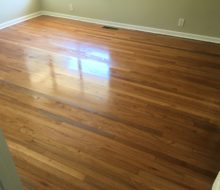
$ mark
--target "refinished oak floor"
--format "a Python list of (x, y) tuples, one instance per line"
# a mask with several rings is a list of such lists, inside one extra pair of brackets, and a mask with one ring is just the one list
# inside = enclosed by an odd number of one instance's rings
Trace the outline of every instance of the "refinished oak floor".
[(0, 126), (3, 130), (25, 189), (34, 190), (180, 190), (209, 190), (220, 168), (220, 45), (125, 30), (109, 30), (97, 25), (50, 17), (42, 16), (0, 31)]

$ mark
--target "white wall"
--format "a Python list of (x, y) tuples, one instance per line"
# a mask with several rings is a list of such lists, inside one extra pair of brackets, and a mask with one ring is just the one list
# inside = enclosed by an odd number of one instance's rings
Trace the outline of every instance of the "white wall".
[(40, 0), (0, 0), (0, 23), (6, 22), (7, 21), (13, 19), (30, 14), (34, 12), (36, 12), (40, 10)]
[[(216, 37), (220, 37), (220, 0), (41, 0), (42, 4), (42, 9), (56, 12), (70, 14), (79, 16), (124, 23), (143, 26), (151, 27), (161, 29), (166, 29), (170, 30), (196, 34)], [(177, 26), (177, 22), (180, 17), (186, 18), (186, 23), (184, 28), (180, 28)], [(75, 11), (68, 11), (68, 3), (72, 3)]]

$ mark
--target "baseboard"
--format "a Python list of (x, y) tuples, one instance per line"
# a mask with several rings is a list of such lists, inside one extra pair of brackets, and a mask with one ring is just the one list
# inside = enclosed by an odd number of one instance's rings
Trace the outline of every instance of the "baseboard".
[(140, 31), (153, 33), (155, 34), (159, 34), (177, 37), (189, 39), (202, 41), (215, 43), (220, 44), (220, 38), (207, 36), (180, 32), (168, 30), (160, 29), (149, 27), (134, 25), (126, 24), (122, 23), (114, 22), (103, 20), (96, 19), (83, 17), (70, 15), (66, 14), (59, 13), (55, 12), (46, 11), (42, 11), (42, 15), (46, 15), (56, 17), (65, 18), (75, 20), (92, 23), (103, 25), (107, 25), (109, 26), (121, 28), (125, 29), (136, 30)]
[(37, 17), (42, 15), (42, 12), (40, 11), (38, 12), (37, 12), (27, 15), (11, 20), (7, 21), (3, 23), (0, 23), (0, 29), (3, 29), (16, 24), (20, 23), (33, 18)]
[(105, 25), (115, 27), (126, 29), (153, 33), (155, 34), (159, 34), (183, 38), (195, 40), (209, 42), (220, 44), (220, 38), (208, 36), (180, 32), (168, 30), (160, 29), (149, 27), (134, 25), (126, 24), (124, 23), (114, 22), (103, 20), (96, 19), (83, 17), (65, 14), (55, 12), (45, 11), (40, 11), (25, 16), (8, 21), (0, 24), (0, 29), (2, 29), (25, 21), (42, 15), (46, 15), (50, 16), (63, 18), (75, 20), (92, 23), (103, 25)]

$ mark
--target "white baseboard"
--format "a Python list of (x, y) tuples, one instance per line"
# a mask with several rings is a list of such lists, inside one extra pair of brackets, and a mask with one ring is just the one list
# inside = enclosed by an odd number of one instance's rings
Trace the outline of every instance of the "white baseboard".
[(59, 13), (55, 12), (45, 11), (40, 11), (25, 16), (8, 21), (0, 24), (0, 29), (1, 29), (20, 23), (25, 21), (42, 15), (46, 15), (50, 16), (63, 18), (75, 20), (92, 23), (103, 25), (105, 25), (115, 27), (126, 29), (153, 33), (155, 34), (159, 34), (177, 37), (201, 41), (210, 42), (218, 44), (220, 44), (220, 38), (195, 34), (180, 32), (168, 30), (160, 29), (149, 27), (134, 25), (126, 24), (124, 23), (114, 22), (103, 20), (96, 19), (83, 17)]
[(42, 15), (46, 15), (50, 16), (57, 17), (65, 18), (75, 20), (92, 23), (103, 25), (105, 25), (115, 27), (126, 29), (135, 30), (146, 32), (154, 33), (155, 34), (159, 34), (177, 37), (196, 40), (202, 41), (215, 43), (220, 44), (220, 38), (207, 36), (180, 32), (168, 30), (160, 29), (149, 27), (134, 25), (126, 24), (122, 23), (114, 22), (103, 20), (96, 19), (83, 17), (70, 15), (66, 14), (59, 13), (55, 12), (46, 11), (42, 11)]
[(3, 29), (16, 24), (20, 23), (33, 18), (37, 17), (42, 15), (42, 12), (40, 11), (38, 12), (37, 12), (27, 15), (11, 20), (7, 21), (3, 23), (0, 23), (0, 29)]

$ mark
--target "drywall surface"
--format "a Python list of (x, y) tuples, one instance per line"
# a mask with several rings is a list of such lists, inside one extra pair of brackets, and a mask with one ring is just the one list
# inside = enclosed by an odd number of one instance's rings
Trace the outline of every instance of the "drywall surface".
[(35, 12), (40, 11), (40, 0), (0, 0), (0, 23), (1, 23), (17, 18), (30, 14)]
[[(41, 0), (41, 4), (42, 10), (63, 13), (78, 16), (98, 19), (129, 24), (156, 28), (195, 34), (210, 36), (215, 37), (220, 37), (220, 13), (219, 9), (220, 5), (220, 1), (218, 0), (171, 0), (102, 0)], [(186, 20), (185, 24), (183, 28), (179, 28), (177, 24), (179, 18), (185, 18)], [(71, 2), (73, 5), (73, 11), (69, 11), (69, 5)]]

